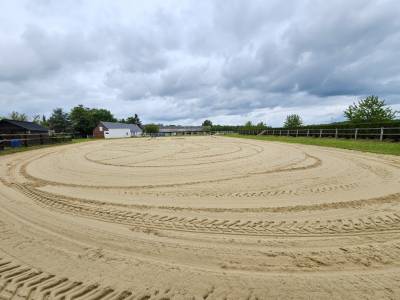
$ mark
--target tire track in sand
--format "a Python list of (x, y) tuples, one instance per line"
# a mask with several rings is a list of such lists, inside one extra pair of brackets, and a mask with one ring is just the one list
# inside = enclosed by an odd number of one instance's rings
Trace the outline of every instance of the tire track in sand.
[(11, 186), (41, 205), (48, 208), (64, 213), (97, 219), (102, 221), (122, 224), (130, 226), (134, 228), (147, 228), (161, 230), (184, 231), (188, 232), (222, 234), (262, 236), (322, 236), (345, 235), (357, 235), (374, 234), (392, 232), (400, 232), (400, 214), (396, 213), (389, 213), (351, 219), (319, 220), (309, 221), (311, 220), (273, 221), (263, 220), (259, 221), (227, 220), (204, 218), (203, 219), (186, 217), (180, 217), (165, 215), (157, 215), (132, 211), (99, 206), (95, 201), (66, 198), (40, 192), (28, 186), (19, 184), (12, 184)]
[(163, 299), (168, 300), (173, 298), (173, 292), (170, 290), (161, 291), (156, 289), (152, 290), (137, 291), (129, 290), (118, 290), (111, 287), (103, 286), (97, 283), (90, 283), (72, 280), (68, 278), (54, 275), (18, 262), (3, 255), (0, 258), (0, 299), (3, 300), (70, 300), (74, 299), (79, 300), (122, 300), (145, 299)]

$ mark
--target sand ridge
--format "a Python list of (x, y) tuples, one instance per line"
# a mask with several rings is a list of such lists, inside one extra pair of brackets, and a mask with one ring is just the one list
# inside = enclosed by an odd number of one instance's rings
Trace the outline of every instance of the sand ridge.
[(395, 298), (400, 296), (400, 160), (396, 157), (317, 147), (209, 136), (205, 137), (145, 138), (101, 141), (50, 148), (0, 157), (0, 299), (121, 299), (264, 299), (268, 298), (323, 299)]

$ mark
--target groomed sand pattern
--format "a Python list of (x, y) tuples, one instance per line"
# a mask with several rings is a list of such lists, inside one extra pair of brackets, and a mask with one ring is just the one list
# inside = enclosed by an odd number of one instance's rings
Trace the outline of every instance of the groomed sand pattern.
[(270, 298), (293, 299), (397, 299), (400, 295), (400, 158), (318, 147), (209, 136), (105, 140), (43, 149), (0, 157), (0, 299), (266, 299)]

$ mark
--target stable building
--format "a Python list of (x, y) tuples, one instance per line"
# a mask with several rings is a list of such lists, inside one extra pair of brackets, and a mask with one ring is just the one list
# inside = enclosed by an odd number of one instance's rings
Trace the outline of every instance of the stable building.
[(48, 134), (50, 130), (38, 124), (32, 122), (24, 121), (19, 121), (6, 119), (2, 119), (1, 121), (0, 119), (0, 134)]
[(105, 122), (101, 121), (96, 127), (93, 131), (93, 137), (98, 138), (125, 138), (138, 136), (142, 136), (143, 131), (138, 125), (134, 124), (130, 124), (114, 122)]
[(189, 135), (202, 135), (208, 132), (205, 127), (199, 126), (161, 126), (159, 130), (159, 135), (164, 136)]

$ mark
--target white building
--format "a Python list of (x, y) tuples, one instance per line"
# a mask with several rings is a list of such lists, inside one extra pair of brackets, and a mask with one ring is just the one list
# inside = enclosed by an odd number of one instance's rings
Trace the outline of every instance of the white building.
[(134, 124), (129, 124), (114, 122), (100, 122), (97, 126), (93, 131), (93, 136), (97, 138), (124, 138), (138, 136), (142, 135), (143, 131), (140, 127)]

